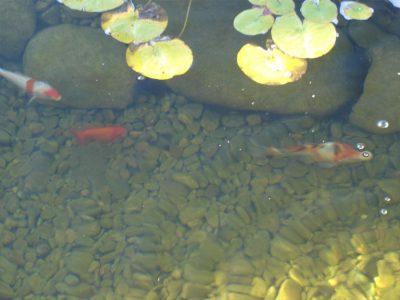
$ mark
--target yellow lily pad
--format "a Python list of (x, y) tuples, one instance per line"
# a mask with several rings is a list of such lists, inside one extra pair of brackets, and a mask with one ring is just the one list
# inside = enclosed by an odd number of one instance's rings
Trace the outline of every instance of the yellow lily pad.
[(273, 14), (278, 15), (284, 15), (293, 12), (295, 9), (295, 4), (293, 0), (266, 0), (266, 5), (267, 7)]
[(160, 6), (154, 3), (151, 3), (144, 7), (139, 7), (136, 9), (128, 2), (126, 5), (114, 11), (103, 13), (101, 25), (106, 34), (111, 34), (111, 36), (121, 42), (129, 44), (129, 43), (133, 43), (137, 44), (147, 42), (160, 36), (166, 28), (168, 24), (168, 19), (166, 11)]
[(133, 42), (134, 38), (132, 29), (139, 16), (139, 10), (135, 9), (131, 3), (127, 3), (127, 4), (113, 11), (103, 13), (101, 17), (101, 26), (104, 31), (107, 35), (111, 35), (115, 39), (123, 43), (129, 43)]
[(306, 18), (303, 23), (295, 13), (291, 13), (277, 18), (271, 30), (272, 39), (279, 48), (287, 54), (295, 57), (304, 58), (314, 58), (319, 57), (329, 52), (333, 47), (336, 41), (336, 28), (330, 23), (319, 23), (308, 21)]
[(373, 9), (366, 5), (365, 4), (353, 1), (342, 1), (340, 4), (340, 12), (343, 17), (348, 20), (354, 19), (355, 20), (364, 20), (369, 19), (372, 15), (374, 11)]
[(122, 5), (125, 1), (123, 0), (106, 0), (108, 1), (102, 0), (57, 0), (58, 2), (63, 4), (72, 9), (77, 10), (88, 12), (102, 12), (106, 11), (111, 10)]
[(268, 85), (281, 85), (298, 80), (306, 72), (307, 66), (307, 60), (292, 57), (284, 53), (275, 46), (269, 39), (267, 42), (267, 49), (250, 43), (243, 46), (239, 51), (237, 55), (237, 63), (243, 73), (254, 81), (261, 84)]
[(311, 0), (305, 0), (301, 7), (301, 12), (305, 19), (315, 22), (320, 23), (326, 23), (333, 22), (337, 21), (337, 6), (332, 1), (328, 0), (317, 0), (319, 1)]
[(241, 33), (247, 35), (252, 35), (263, 34), (267, 32), (272, 26), (274, 19), (272, 15), (267, 13), (264, 8), (256, 7), (257, 8), (248, 9), (243, 11), (235, 17), (234, 22), (234, 28)]
[(139, 45), (131, 45), (126, 52), (126, 60), (128, 65), (135, 71), (146, 77), (154, 79), (163, 80), (169, 79), (175, 76), (185, 74), (190, 68), (193, 61), (193, 55), (191, 49), (181, 40), (176, 38), (171, 40), (164, 40), (156, 41)]

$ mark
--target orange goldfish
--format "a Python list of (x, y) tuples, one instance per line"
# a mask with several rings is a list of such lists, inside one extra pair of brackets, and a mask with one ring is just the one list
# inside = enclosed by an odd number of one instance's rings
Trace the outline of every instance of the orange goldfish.
[(117, 126), (113, 126), (109, 127), (89, 127), (85, 129), (71, 129), (71, 132), (75, 137), (79, 144), (84, 144), (92, 140), (103, 142), (113, 142), (119, 137), (123, 135), (126, 131), (125, 127)]
[(335, 142), (328, 142), (324, 143), (318, 144), (313, 144), (297, 145), (291, 146), (284, 150), (281, 150), (273, 147), (267, 148), (266, 154), (269, 156), (296, 155), (299, 155), (311, 158), (314, 162), (325, 163), (328, 165), (333, 165), (347, 163), (353, 163), (367, 161), (371, 160), (373, 156), (371, 152), (367, 151), (363, 151), (361, 152), (355, 149), (350, 145), (345, 143)]
[(32, 102), (35, 98), (41, 99), (57, 101), (61, 101), (61, 94), (54, 88), (45, 82), (36, 80), (19, 73), (15, 72), (8, 71), (0, 68), (0, 76), (2, 76), (11, 82), (12, 82), (27, 93), (31, 98), (28, 103)]

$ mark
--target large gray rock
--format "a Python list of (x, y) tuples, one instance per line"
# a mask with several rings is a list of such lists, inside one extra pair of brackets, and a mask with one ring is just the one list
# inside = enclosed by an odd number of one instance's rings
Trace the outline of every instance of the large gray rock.
[[(369, 56), (371, 61), (371, 65), (364, 83), (364, 87), (363, 92), (358, 102), (354, 105), (353, 110), (350, 116), (350, 121), (354, 124), (373, 133), (390, 133), (400, 131), (400, 86), (399, 82), (400, 78), (400, 41), (397, 37), (388, 35), (386, 39), (382, 40), (373, 47), (369, 49)], [(387, 121), (389, 126), (386, 128), (378, 125), (379, 120)]]
[(36, 19), (34, 6), (32, 0), (0, 0), (0, 55), (10, 59), (17, 59), (22, 53), (26, 44), (35, 31)]
[(133, 101), (133, 91), (136, 80), (134, 72), (128, 67), (125, 61), (126, 46), (108, 37), (99, 29), (70, 25), (60, 25), (43, 30), (34, 36), (27, 46), (24, 55), (24, 72), (35, 78), (47, 81), (61, 92), (63, 98), (57, 105), (79, 108), (123, 108)]
[[(180, 93), (202, 102), (241, 109), (264, 110), (284, 114), (309, 112), (314, 115), (322, 116), (334, 112), (347, 101), (356, 98), (361, 90), (363, 76), (359, 76), (362, 71), (360, 67), (360, 60), (355, 57), (352, 46), (345, 34), (341, 34), (334, 48), (329, 54), (317, 59), (310, 60), (307, 72), (299, 81), (281, 86), (264, 86), (254, 82), (243, 74), (237, 65), (236, 60), (237, 51), (246, 43), (254, 42), (260, 45), (264, 45), (266, 36), (252, 38), (236, 32), (232, 25), (234, 17), (243, 10), (250, 7), (247, 1), (238, 0), (226, 1), (205, 0), (193, 2), (192, 10), (187, 28), (182, 38), (192, 48), (194, 55), (194, 64), (187, 74), (175, 78), (167, 82), (170, 88)], [(170, 20), (177, 19), (182, 20), (185, 12), (172, 6), (174, 1), (160, 1), (171, 15)]]

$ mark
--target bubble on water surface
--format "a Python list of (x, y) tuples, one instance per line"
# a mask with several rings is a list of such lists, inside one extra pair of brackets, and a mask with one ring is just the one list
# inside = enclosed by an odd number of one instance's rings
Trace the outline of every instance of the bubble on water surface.
[(361, 150), (365, 149), (365, 144), (363, 143), (358, 143), (357, 142), (356, 147), (358, 150)]
[(142, 75), (139, 75), (137, 78), (137, 80), (142, 81), (146, 79), (146, 77)]
[(388, 128), (389, 126), (389, 122), (386, 120), (381, 120), (377, 121), (377, 126), (380, 128)]
[(389, 202), (391, 201), (391, 198), (389, 196), (385, 196), (384, 199), (384, 201)]
[(383, 215), (387, 215), (388, 214), (388, 210), (386, 208), (382, 208), (380, 211), (381, 214)]

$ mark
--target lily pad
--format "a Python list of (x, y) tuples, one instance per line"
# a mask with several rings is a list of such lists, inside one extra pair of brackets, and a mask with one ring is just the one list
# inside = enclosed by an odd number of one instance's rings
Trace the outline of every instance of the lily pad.
[(250, 43), (243, 46), (239, 51), (237, 55), (237, 63), (243, 73), (254, 81), (261, 84), (268, 85), (281, 85), (298, 80), (306, 72), (307, 66), (307, 61), (303, 59), (291, 57), (280, 50), (271, 42), (267, 42), (267, 50), (261, 47)]
[(278, 15), (284, 15), (295, 11), (295, 4), (293, 0), (266, 0), (266, 5), (270, 12), (271, 11), (273, 14)]
[(329, 52), (336, 42), (336, 31), (334, 26), (330, 23), (319, 23), (308, 21), (306, 18), (303, 23), (295, 13), (291, 13), (277, 18), (271, 30), (272, 39), (279, 48), (287, 54), (295, 57), (304, 58), (314, 58), (319, 57)]
[(193, 61), (193, 55), (191, 49), (181, 40), (176, 38), (171, 40), (161, 40), (139, 45), (130, 44), (132, 45), (126, 50), (126, 60), (128, 65), (135, 71), (146, 77), (154, 79), (163, 80), (169, 79), (175, 76), (185, 74), (190, 68)]
[(400, 8), (400, 0), (389, 0), (389, 2), (391, 2), (394, 7)]
[(250, 3), (256, 6), (266, 6), (266, 4), (267, 0), (249, 0)]
[(358, 2), (350, 1), (342, 1), (340, 4), (340, 13), (345, 19), (349, 20), (353, 19), (354, 20), (364, 20), (369, 19), (372, 15), (374, 11), (373, 9), (366, 5)]
[(57, 0), (58, 2), (63, 4), (72, 9), (88, 12), (102, 12), (106, 11), (111, 10), (122, 5), (125, 1), (123, 0), (106, 0), (108, 1), (102, 0)]
[(332, 1), (328, 0), (305, 0), (301, 7), (301, 12), (305, 19), (315, 22), (320, 23), (328, 23), (332, 22), (337, 21), (337, 7)]
[(136, 21), (138, 20), (139, 14), (139, 10), (135, 9), (129, 2), (127, 4), (113, 11), (103, 13), (101, 17), (101, 26), (104, 31), (107, 35), (111, 35), (115, 39), (123, 43), (129, 43), (133, 42), (134, 38), (134, 31), (132, 30)]
[(266, 12), (265, 8), (255, 8), (249, 9), (243, 11), (236, 16), (234, 20), (234, 28), (241, 33), (247, 35), (252, 35), (263, 34), (267, 32), (272, 26), (274, 19), (272, 15)]

